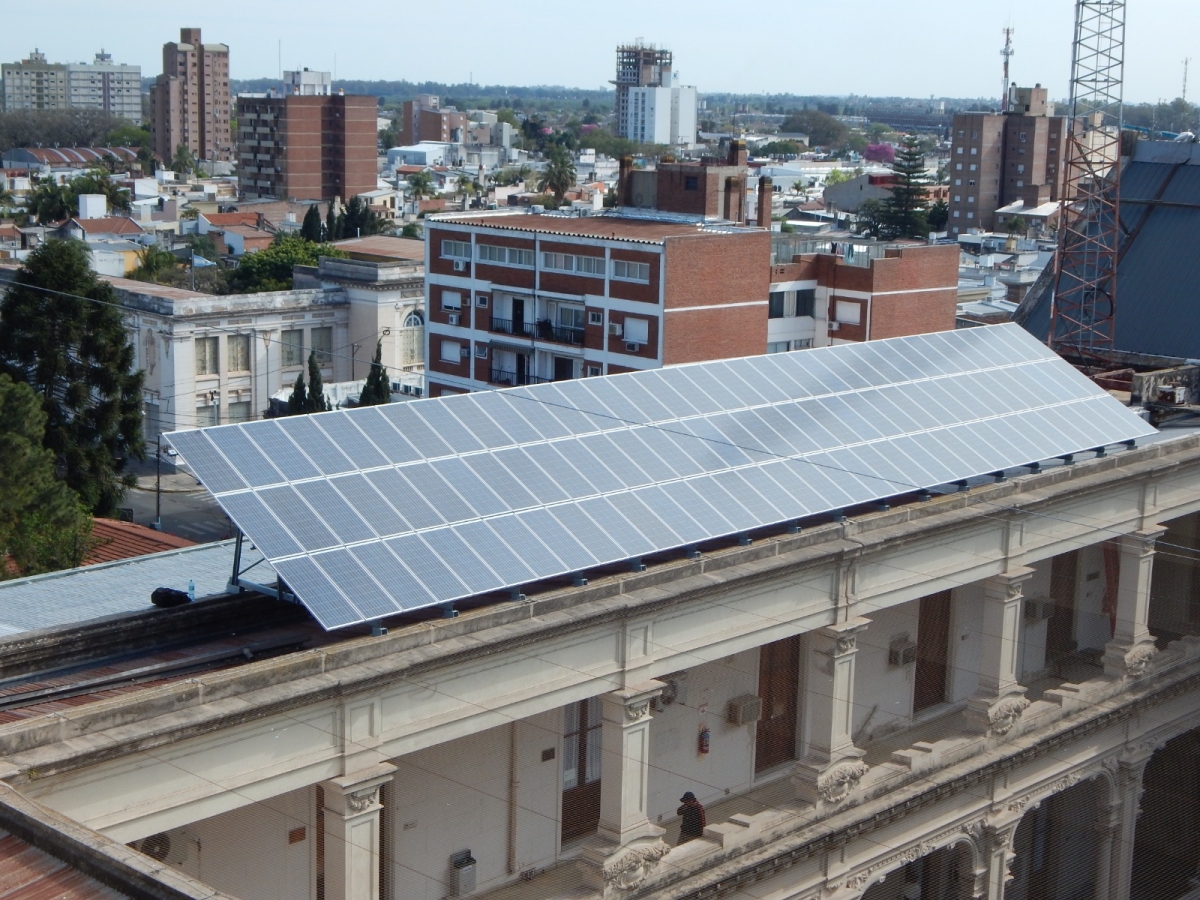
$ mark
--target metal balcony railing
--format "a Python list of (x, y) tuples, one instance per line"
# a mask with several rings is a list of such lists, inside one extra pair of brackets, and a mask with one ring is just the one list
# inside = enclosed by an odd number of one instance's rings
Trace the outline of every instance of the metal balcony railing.
[(514, 371), (491, 368), (489, 382), (501, 386), (522, 386), (546, 383), (552, 380), (528, 374), (521, 375)]
[(512, 319), (499, 318), (494, 315), (491, 319), (491, 332), (527, 337), (531, 336), (531, 326), (523, 321), (515, 323)]
[(537, 322), (536, 335), (538, 339), (577, 346), (582, 346), (584, 338), (584, 328), (556, 325), (550, 319), (544, 319)]

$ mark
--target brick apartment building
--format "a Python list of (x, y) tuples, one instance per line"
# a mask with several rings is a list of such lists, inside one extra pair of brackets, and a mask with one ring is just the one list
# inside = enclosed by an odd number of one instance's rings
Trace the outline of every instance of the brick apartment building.
[(621, 208), (593, 216), (506, 211), (433, 217), (427, 225), (426, 350), (428, 389), (432, 395), (603, 375), (697, 361), (737, 357), (954, 328), (958, 249), (954, 246), (841, 248), (810, 241), (773, 240), (769, 231), (771, 180), (760, 180), (756, 217), (747, 223), (747, 175), (744, 146), (735, 141), (728, 158), (660, 165), (657, 170), (638, 171), (625, 161), (620, 177)]
[(463, 141), (468, 119), (465, 114), (454, 109), (441, 109), (438, 96), (422, 94), (415, 99), (404, 102), (400, 119), (400, 143), (406, 147), (425, 141), (458, 143)]
[(237, 102), (239, 190), (247, 197), (268, 197), (303, 200), (331, 200), (337, 197), (346, 198), (376, 189), (376, 101), (373, 96), (339, 95), (240, 95)]
[[(958, 113), (953, 120), (951, 159), (949, 166), (950, 190), (948, 230), (952, 236), (974, 229), (991, 230), (996, 226), (996, 210), (1020, 204), (1020, 208), (1031, 209), (1060, 200), (1066, 149), (1067, 118), (1053, 115), (1046, 88), (1037, 85), (1032, 88), (1011, 87), (1007, 112), (1002, 114)], [(1017, 211), (1005, 209), (1007, 215), (1015, 215)]]
[(231, 101), (229, 85), (229, 48), (226, 44), (202, 43), (200, 28), (182, 28), (180, 42), (169, 42), (163, 45), (163, 72), (157, 77), (152, 93), (152, 134), (154, 151), (164, 160), (172, 159), (178, 147), (185, 146), (199, 160), (232, 161), (234, 151), (231, 133)]

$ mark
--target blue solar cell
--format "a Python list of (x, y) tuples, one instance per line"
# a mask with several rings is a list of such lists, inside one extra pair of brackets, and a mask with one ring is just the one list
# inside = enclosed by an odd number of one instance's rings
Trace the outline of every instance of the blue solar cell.
[(292, 481), (320, 476), (324, 474), (300, 449), (287, 435), (276, 420), (267, 420), (247, 424), (242, 430), (245, 435), (252, 440), (262, 453), (284, 477), (285, 480)]
[(204, 432), (216, 448), (224, 454), (227, 459), (238, 459), (237, 470), (250, 486), (255, 487), (281, 483), (287, 480), (282, 474), (263, 454), (258, 446), (252, 441), (243, 428), (226, 426), (222, 428), (213, 428)]
[(234, 468), (209, 440), (205, 431), (175, 432), (166, 439), (174, 447), (191, 470), (208, 488), (214, 494), (243, 489), (248, 485)]
[(292, 591), (325, 629), (330, 630), (364, 621), (363, 615), (338, 588), (312, 557), (297, 557), (274, 563), (276, 570), (286, 587)]
[(280, 420), (276, 420), (276, 424), (294, 441), (315, 464), (326, 477), (352, 471), (360, 467), (347, 457), (321, 428), (313, 416), (293, 416)]

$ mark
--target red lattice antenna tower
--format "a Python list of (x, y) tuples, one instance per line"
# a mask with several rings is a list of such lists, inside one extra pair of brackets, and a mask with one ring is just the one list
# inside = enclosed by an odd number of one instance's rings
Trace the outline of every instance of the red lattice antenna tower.
[(1113, 348), (1118, 248), (1120, 155), (1122, 108), (1125, 0), (1077, 0), (1071, 83), (1070, 122), (1063, 187), (1050, 344), (1060, 352), (1080, 357), (1093, 357)]

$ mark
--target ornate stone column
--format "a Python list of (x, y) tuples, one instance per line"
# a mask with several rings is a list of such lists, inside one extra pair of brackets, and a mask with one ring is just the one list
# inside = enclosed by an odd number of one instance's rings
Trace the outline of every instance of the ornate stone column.
[(980, 843), (987, 860), (986, 879), (981, 891), (978, 884), (973, 896), (989, 900), (1003, 900), (1006, 887), (1013, 878), (1011, 868), (1014, 857), (1013, 844), (1019, 822), (1018, 818), (1001, 823), (989, 823), (984, 825)]
[(1106, 645), (1104, 659), (1105, 675), (1116, 678), (1141, 676), (1147, 672), (1157, 651), (1148, 627), (1150, 590), (1156, 541), (1165, 533), (1166, 528), (1155, 526), (1119, 538), (1120, 556), (1116, 617), (1113, 639)]
[(1023, 616), (1024, 584), (1033, 574), (1033, 568), (1018, 567), (984, 581), (980, 680), (975, 694), (969, 699), (965, 715), (974, 728), (990, 735), (1004, 735), (1010, 731), (1029, 704), (1024, 695), (1026, 689), (1016, 682), (1020, 655), (1020, 630)]
[(650, 745), (651, 701), (660, 694), (666, 685), (659, 681), (651, 681), (601, 696), (601, 808), (597, 835), (588, 841), (581, 854), (580, 863), (586, 884), (607, 896), (615, 896), (642, 883), (670, 849), (662, 839), (664, 829), (650, 822), (648, 816), (648, 792)]
[(864, 753), (853, 745), (853, 723), (857, 637), (869, 625), (870, 619), (858, 617), (849, 621), (819, 629), (806, 635), (804, 694), (802, 705), (804, 720), (804, 754), (798, 762), (792, 779), (799, 799), (822, 806), (837, 805), (849, 797), (867, 771), (867, 765), (860, 760)]
[(1133, 754), (1120, 760), (1115, 774), (1117, 806), (1115, 827), (1112, 832), (1110, 850), (1107, 855), (1110, 861), (1107, 895), (1096, 893), (1105, 900), (1127, 900), (1130, 892), (1137, 816), (1140, 814), (1140, 801), (1143, 789), (1143, 777), (1145, 769), (1154, 752), (1154, 746), (1141, 747)]
[(397, 768), (386, 763), (322, 783), (324, 802), (324, 832), (325, 900), (379, 900), (379, 861), (381, 816), (380, 786), (392, 779)]

